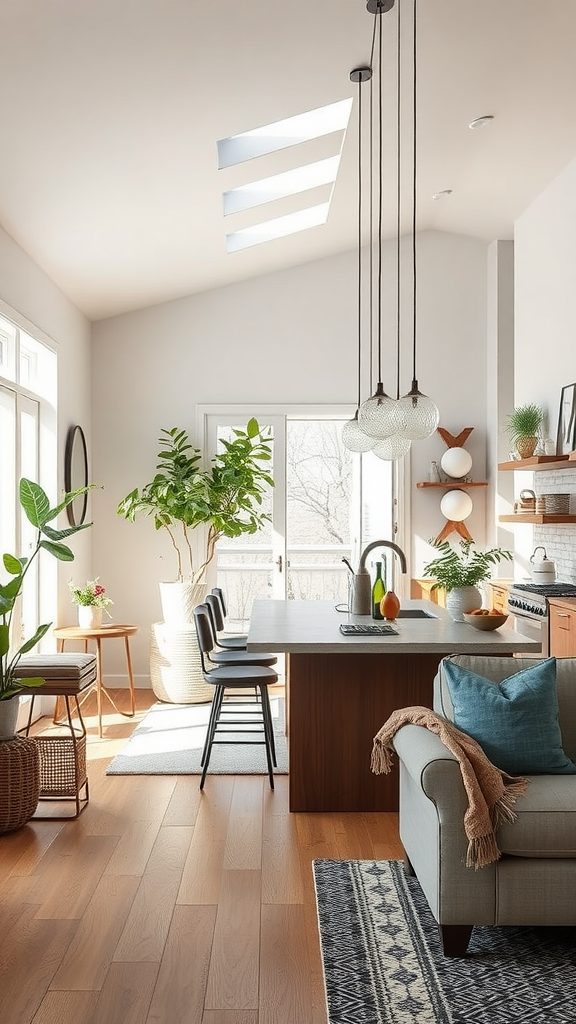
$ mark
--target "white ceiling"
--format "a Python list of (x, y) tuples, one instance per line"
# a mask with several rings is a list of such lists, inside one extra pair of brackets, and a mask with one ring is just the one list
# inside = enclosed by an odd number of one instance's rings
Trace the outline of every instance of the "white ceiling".
[[(191, 0), (0, 0), (0, 223), (90, 319), (96, 319), (320, 258), (355, 247), (357, 234), (355, 112), (346, 141), (327, 225), (227, 256), (221, 192), (286, 167), (286, 154), (218, 172), (216, 140), (356, 94), (349, 71), (369, 59), (373, 19), (362, 0), (251, 0), (226, 4)], [(487, 240), (513, 237), (513, 221), (576, 154), (576, 4), (571, 0), (419, 0), (418, 227), (471, 234)], [(494, 114), (493, 126), (473, 133), (467, 126), (473, 117)], [(238, 227), (258, 218), (244, 213), (229, 219)], [(432, 193), (451, 187), (451, 198), (433, 202)], [(285, 202), (272, 204), (266, 219), (286, 211)], [(300, 153), (289, 151), (288, 165), (300, 163)], [(385, 218), (385, 234), (393, 228), (393, 210)], [(411, 0), (396, 0), (404, 5), (408, 19)]]

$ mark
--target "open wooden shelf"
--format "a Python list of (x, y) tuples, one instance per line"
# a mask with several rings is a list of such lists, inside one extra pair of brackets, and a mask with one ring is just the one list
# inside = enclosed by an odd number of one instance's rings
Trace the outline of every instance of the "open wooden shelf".
[(558, 515), (550, 514), (519, 513), (499, 516), (499, 522), (521, 522), (535, 524), (576, 524), (576, 515)]
[(527, 470), (532, 471), (553, 470), (557, 470), (569, 468), (576, 468), (576, 460), (566, 455), (562, 456), (535, 456), (526, 459), (501, 463), (497, 466), (500, 471), (510, 471)]
[(424, 481), (415, 483), (417, 488), (433, 488), (456, 489), (466, 489), (476, 487), (486, 487), (488, 482), (461, 482), (455, 478), (453, 481), (447, 482), (432, 482)]

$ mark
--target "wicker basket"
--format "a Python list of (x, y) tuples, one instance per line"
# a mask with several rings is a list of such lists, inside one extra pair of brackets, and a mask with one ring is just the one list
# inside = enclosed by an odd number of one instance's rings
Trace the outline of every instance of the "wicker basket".
[(547, 493), (538, 497), (543, 500), (545, 514), (552, 515), (565, 515), (569, 514), (570, 504), (570, 494), (562, 493)]
[(159, 700), (171, 703), (192, 704), (211, 701), (214, 693), (214, 688), (205, 682), (203, 676), (195, 626), (194, 624), (171, 625), (163, 622), (153, 624), (151, 629), (150, 644), (150, 672), (152, 689)]
[(76, 797), (87, 779), (86, 756), (86, 735), (80, 735), (75, 738), (62, 735), (54, 736), (39, 736), (35, 738), (40, 754), (40, 798)]
[(35, 739), (18, 737), (0, 743), (0, 834), (16, 830), (32, 818), (37, 808), (40, 792), (40, 769), (39, 750)]

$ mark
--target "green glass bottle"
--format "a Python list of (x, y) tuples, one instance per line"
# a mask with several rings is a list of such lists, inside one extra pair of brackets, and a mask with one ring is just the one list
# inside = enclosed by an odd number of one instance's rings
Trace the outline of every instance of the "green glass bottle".
[(384, 618), (380, 605), (385, 593), (385, 584), (382, 575), (382, 561), (376, 561), (376, 574), (372, 590), (372, 618), (380, 620)]

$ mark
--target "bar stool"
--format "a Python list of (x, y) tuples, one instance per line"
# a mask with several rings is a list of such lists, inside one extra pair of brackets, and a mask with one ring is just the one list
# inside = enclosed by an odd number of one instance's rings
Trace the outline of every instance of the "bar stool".
[(222, 665), (226, 664), (235, 665), (257, 665), (270, 667), (278, 662), (275, 654), (266, 652), (256, 653), (249, 652), (244, 648), (226, 648), (216, 649), (218, 642), (212, 609), (208, 599), (212, 597), (215, 602), (214, 595), (207, 595), (207, 601), (197, 606), (207, 613), (208, 623), (212, 638), (212, 647), (211, 652), (207, 654), (207, 659), (213, 664)]
[[(270, 788), (274, 789), (273, 769), (276, 765), (272, 717), (269, 700), (268, 686), (277, 682), (278, 675), (270, 666), (250, 664), (245, 661), (217, 665), (210, 669), (208, 660), (215, 647), (208, 608), (201, 605), (194, 610), (194, 616), (202, 665), (204, 680), (215, 688), (205, 742), (201, 758), (202, 774), (199, 788), (203, 790), (213, 745), (226, 743), (264, 745), (265, 749)], [(255, 695), (244, 695), (241, 701), (237, 701), (238, 691), (249, 688), (255, 690)], [(250, 739), (218, 739), (226, 734), (249, 735)], [(238, 717), (238, 704), (245, 708), (252, 708)], [(224, 701), (232, 693), (234, 697)]]
[(221, 588), (213, 588), (212, 593), (206, 596), (206, 603), (209, 605), (217, 646), (224, 649), (231, 649), (246, 650), (247, 640), (247, 634), (228, 635), (224, 636), (220, 635), (225, 628), (226, 605)]

